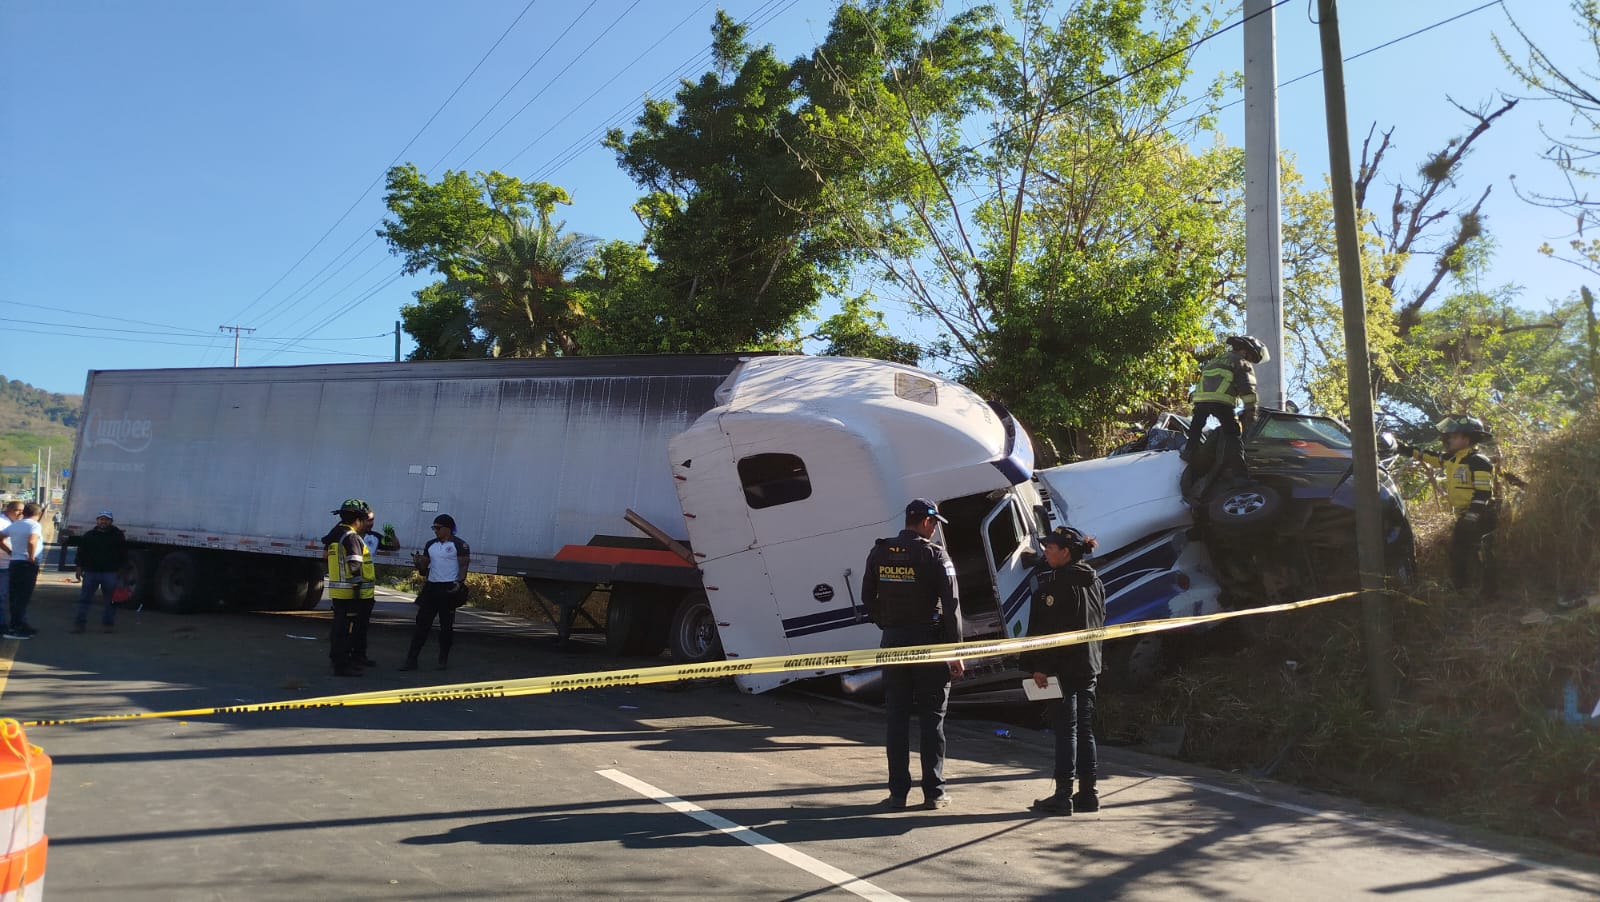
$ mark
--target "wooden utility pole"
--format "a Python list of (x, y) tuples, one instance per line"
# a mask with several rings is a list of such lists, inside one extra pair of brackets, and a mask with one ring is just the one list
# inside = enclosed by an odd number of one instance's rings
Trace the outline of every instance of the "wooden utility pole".
[(1392, 636), (1384, 590), (1384, 559), (1374, 414), (1364, 292), (1352, 174), (1336, 0), (1318, 0), (1319, 21), (1329, 152), (1330, 178), (1343, 309), (1355, 486), (1356, 535), (1363, 614), (1363, 635), (1368, 676), (1369, 699), (1373, 710), (1383, 716), (1389, 711), (1394, 691)]

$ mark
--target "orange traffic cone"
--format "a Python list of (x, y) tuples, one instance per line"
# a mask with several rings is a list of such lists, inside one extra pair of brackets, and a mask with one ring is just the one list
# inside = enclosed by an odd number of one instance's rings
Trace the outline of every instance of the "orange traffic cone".
[(39, 902), (43, 897), (47, 844), (44, 828), (48, 787), (52, 768), (51, 759), (39, 747), (30, 745), (17, 720), (0, 720), (0, 841), (5, 842), (0, 859), (0, 902)]

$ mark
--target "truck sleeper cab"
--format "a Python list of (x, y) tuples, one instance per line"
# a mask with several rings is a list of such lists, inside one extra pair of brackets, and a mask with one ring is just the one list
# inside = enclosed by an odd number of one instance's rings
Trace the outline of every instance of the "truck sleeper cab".
[[(1032, 482), (1033, 450), (1028, 435), (1009, 413), (954, 382), (905, 366), (880, 361), (766, 356), (745, 361), (717, 390), (717, 405), (669, 443), (672, 469), (686, 528), (724, 652), (729, 659), (773, 655), (805, 655), (877, 646), (881, 636), (860, 605), (861, 568), (874, 541), (900, 532), (906, 502), (915, 497), (933, 498), (950, 521), (941, 531), (956, 566), (968, 640), (1019, 634), (1026, 628), (1031, 589), (1023, 554), (1035, 547), (1043, 508)], [(817, 667), (805, 670), (734, 677), (742, 690), (756, 693), (799, 679), (839, 672), (840, 668)]]

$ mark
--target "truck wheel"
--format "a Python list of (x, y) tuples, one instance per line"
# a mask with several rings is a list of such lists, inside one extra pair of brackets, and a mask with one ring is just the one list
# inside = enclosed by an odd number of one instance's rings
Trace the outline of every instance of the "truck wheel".
[(694, 592), (684, 597), (678, 604), (673, 617), (668, 638), (673, 660), (680, 664), (696, 664), (719, 660), (724, 656), (714, 615), (703, 592)]
[(215, 581), (199, 554), (187, 551), (173, 551), (162, 557), (155, 570), (154, 597), (157, 607), (168, 613), (195, 613), (208, 601), (215, 600)]
[(1277, 518), (1283, 507), (1281, 496), (1272, 487), (1257, 483), (1247, 483), (1223, 490), (1208, 505), (1209, 524), (1225, 531), (1242, 532), (1261, 528)]
[(1109, 659), (1109, 674), (1114, 687), (1125, 690), (1138, 691), (1148, 686), (1160, 676), (1163, 664), (1164, 648), (1163, 637), (1159, 635), (1144, 635), (1106, 644), (1105, 650)]
[(295, 599), (297, 610), (314, 610), (319, 606), (323, 599), (326, 577), (323, 567), (319, 565), (312, 565), (307, 567), (304, 579), (296, 579), (295, 585), (302, 588)]
[(135, 607), (143, 606), (150, 598), (154, 580), (155, 556), (152, 551), (145, 549), (134, 549), (129, 551), (127, 561), (118, 573), (118, 590), (114, 595), (123, 599), (121, 603)]
[(647, 612), (636, 597), (613, 590), (607, 603), (605, 640), (608, 653), (617, 657), (633, 655), (638, 645), (637, 635)]
[(606, 641), (608, 652), (615, 656), (656, 657), (667, 644), (668, 620), (673, 612), (670, 599), (662, 597), (662, 590), (657, 587), (626, 584), (614, 584), (610, 591), (607, 609)]

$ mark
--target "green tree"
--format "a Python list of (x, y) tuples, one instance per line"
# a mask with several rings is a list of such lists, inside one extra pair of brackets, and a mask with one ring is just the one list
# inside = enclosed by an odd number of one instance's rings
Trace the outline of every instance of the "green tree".
[(576, 336), (585, 318), (579, 295), (570, 281), (585, 261), (594, 240), (564, 231), (564, 224), (553, 220), (555, 205), (572, 203), (565, 190), (544, 182), (528, 182), (496, 172), (482, 173), (447, 172), (438, 182), (429, 182), (414, 165), (390, 169), (385, 202), (391, 214), (377, 233), (387, 241), (392, 253), (402, 257), (407, 274), (431, 270), (442, 277), (402, 321), (419, 346), (419, 353), (433, 357), (478, 356), (483, 349), (496, 356), (546, 356), (578, 353)]
[(916, 343), (895, 336), (888, 327), (883, 314), (873, 307), (871, 295), (845, 298), (840, 312), (822, 321), (810, 338), (825, 342), (822, 355), (870, 358), (915, 365), (919, 362), (923, 351)]
[[(1017, 0), (1006, 29), (985, 10), (962, 23), (960, 48), (926, 29), (891, 66), (887, 77), (869, 84), (835, 80), (849, 92), (835, 107), (844, 111), (813, 124), (820, 138), (872, 149), (857, 155), (874, 162), (873, 180), (896, 186), (862, 204), (858, 183), (818, 166), (837, 216), (852, 228), (901, 300), (933, 320), (939, 332), (931, 356), (984, 394), (1003, 397), (1030, 425), (1081, 453), (1103, 444), (1116, 422), (1177, 398), (1192, 376), (1192, 349), (1225, 281), (1218, 262), (1228, 239), (1226, 216), (1209, 200), (1240, 176), (1236, 153), (1191, 154), (1185, 147), (1207, 118), (1181, 119), (1187, 56), (1182, 52), (1206, 23), (1180, 12), (1175, 1), (1084, 0), (1059, 13), (1045, 0)], [(950, 72), (937, 87), (920, 75)], [(871, 135), (900, 136), (878, 147)], [(975, 128), (988, 132), (986, 141), (971, 142)]]
[(416, 347), (407, 357), (411, 360), (457, 359), (490, 356), (490, 343), (479, 337), (472, 308), (467, 297), (450, 291), (443, 282), (434, 282), (415, 292), (416, 303), (403, 305), (400, 311), (403, 329), (416, 341)]

